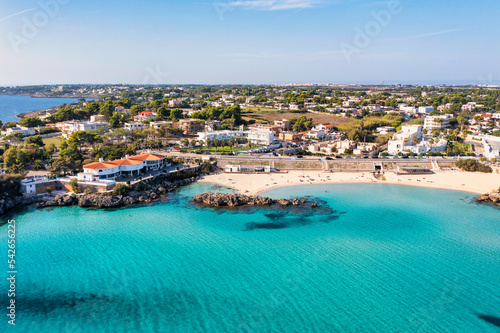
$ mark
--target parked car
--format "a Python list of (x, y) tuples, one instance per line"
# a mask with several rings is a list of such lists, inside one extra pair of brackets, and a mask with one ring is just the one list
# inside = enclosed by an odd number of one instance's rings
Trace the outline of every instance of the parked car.
[(303, 156), (302, 155), (298, 155), (295, 157), (299, 158), (303, 158)]
[(326, 160), (332, 160), (334, 159), (330, 157), (326, 157)]

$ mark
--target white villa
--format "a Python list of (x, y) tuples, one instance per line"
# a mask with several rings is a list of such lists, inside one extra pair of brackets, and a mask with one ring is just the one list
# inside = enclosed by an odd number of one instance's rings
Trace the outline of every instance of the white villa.
[(65, 138), (69, 138), (73, 133), (80, 131), (91, 131), (96, 130), (99, 128), (106, 128), (110, 125), (106, 122), (90, 122), (70, 121), (65, 122), (56, 124), (61, 130), (63, 134), (61, 135)]
[(124, 129), (129, 131), (132, 132), (133, 130), (146, 128), (147, 126), (148, 125), (138, 122), (133, 122), (131, 123), (125, 123), (124, 125)]
[[(441, 152), (445, 150), (447, 146), (447, 140), (441, 139), (437, 142), (435, 142), (423, 137), (422, 129), (422, 125), (403, 125), (401, 131), (394, 134), (393, 138), (388, 143), (388, 153), (392, 155), (397, 155), (398, 153), (409, 152), (417, 154), (424, 154), (430, 152)], [(413, 138), (417, 138), (417, 143), (415, 143)]]
[(165, 161), (165, 156), (157, 154), (144, 153), (144, 154), (137, 155), (130, 157), (127, 155), (124, 159), (111, 161), (104, 161), (100, 158), (99, 162), (88, 164), (83, 166), (84, 171), (83, 173), (79, 173), (77, 177), (79, 181), (86, 181), (90, 182), (102, 179), (115, 179), (121, 176), (128, 177), (136, 176), (140, 174), (142, 170), (148, 171), (151, 170), (157, 170), (170, 165)]
[(9, 128), (4, 131), (1, 131), (1, 135), (8, 135), (17, 133), (21, 133), (24, 136), (34, 135), (36, 132), (34, 129), (26, 127), (11, 127), (13, 128)]
[(240, 139), (245, 138), (253, 144), (266, 145), (271, 145), (275, 140), (276, 132), (264, 129), (257, 129), (246, 131), (243, 130), (243, 126), (240, 126), (239, 130), (230, 130), (212, 131), (198, 132), (198, 141), (202, 141), (206, 143), (209, 138), (212, 141), (216, 139), (220, 141), (235, 139)]

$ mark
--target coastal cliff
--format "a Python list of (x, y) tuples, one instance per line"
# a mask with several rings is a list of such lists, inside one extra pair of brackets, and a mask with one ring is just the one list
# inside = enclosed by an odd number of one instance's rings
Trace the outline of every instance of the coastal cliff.
[(478, 201), (481, 202), (490, 202), (499, 206), (500, 206), (500, 187), (499, 189), (491, 191), (490, 193), (484, 194), (478, 197)]
[[(276, 200), (268, 197), (252, 196), (241, 194), (216, 193), (210, 192), (206, 192), (201, 194), (196, 195), (192, 200), (196, 203), (211, 207), (228, 207), (251, 206), (269, 206), (274, 204), (278, 204), (283, 207), (290, 206), (298, 206), (307, 203), (303, 200), (301, 201), (296, 198), (292, 200), (282, 199)], [(314, 203), (310, 206), (314, 208), (318, 205)]]

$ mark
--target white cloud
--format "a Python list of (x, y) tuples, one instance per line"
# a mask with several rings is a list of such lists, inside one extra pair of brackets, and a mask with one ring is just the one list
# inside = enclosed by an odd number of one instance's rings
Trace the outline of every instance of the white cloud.
[(326, 1), (320, 0), (243, 0), (231, 2), (229, 5), (233, 7), (240, 7), (246, 9), (269, 10), (269, 11), (280, 10), (297, 9), (301, 9), (312, 8), (324, 3)]

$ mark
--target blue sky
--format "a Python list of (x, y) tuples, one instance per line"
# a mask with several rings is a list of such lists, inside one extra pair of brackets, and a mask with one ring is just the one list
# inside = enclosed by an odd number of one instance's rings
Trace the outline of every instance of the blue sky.
[(333, 83), (459, 83), (494, 84), (500, 81), (500, 42), (497, 35), (500, 30), (500, 4), (499, 0), (413, 1), (314, 0), (195, 0), (171, 1), (148, 0), (130, 3), (116, 0), (101, 1), (51, 0), (34, 1), (28, 0), (0, 0), (0, 85), (95, 83), (214, 83), (246, 83), (250, 84), (304, 82)]

